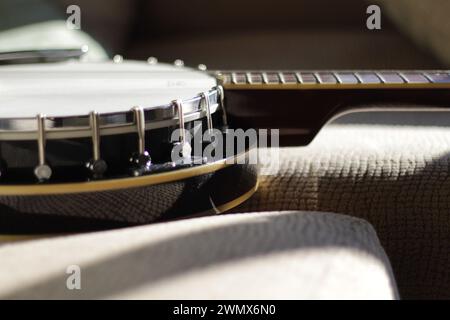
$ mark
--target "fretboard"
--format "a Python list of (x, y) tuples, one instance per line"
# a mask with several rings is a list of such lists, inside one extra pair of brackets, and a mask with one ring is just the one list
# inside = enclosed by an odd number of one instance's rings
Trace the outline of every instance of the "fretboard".
[(276, 129), (280, 129), (280, 144), (285, 145), (307, 145), (323, 126), (331, 119), (345, 112), (372, 110), (391, 110), (395, 111), (412, 110), (450, 110), (450, 71), (416, 71), (279, 71), (223, 71), (214, 73), (224, 87), (226, 110), (231, 127)]
[(345, 89), (354, 88), (358, 89), (373, 88), (425, 88), (429, 87), (440, 88), (450, 88), (450, 76), (449, 71), (442, 71), (430, 70), (428, 71), (316, 71), (268, 71), (264, 72), (260, 71), (222, 71), (216, 72), (225, 87), (231, 89), (322, 89)]

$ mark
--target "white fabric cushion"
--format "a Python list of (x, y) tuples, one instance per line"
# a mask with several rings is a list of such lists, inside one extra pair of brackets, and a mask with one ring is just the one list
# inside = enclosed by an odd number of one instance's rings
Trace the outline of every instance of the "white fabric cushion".
[[(278, 172), (261, 177), (258, 192), (235, 212), (286, 210), (326, 211), (346, 214), (363, 218), (373, 225), (392, 263), (400, 293), (403, 298), (450, 298), (450, 262), (448, 252), (450, 244), (450, 210), (450, 128), (443, 125), (450, 123), (450, 114), (395, 114), (381, 113), (341, 119), (341, 123), (352, 121), (353, 125), (332, 125), (325, 127), (308, 147), (284, 148), (280, 149), (280, 164)], [(435, 124), (435, 126), (377, 125), (376, 122), (402, 123), (402, 116), (408, 120), (403, 123), (417, 124), (422, 123)]]
[[(313, 212), (269, 212), (199, 218), (118, 230), (6, 244), (0, 247), (0, 298), (125, 298), (176, 299), (392, 299), (398, 297), (390, 265), (371, 225), (363, 220), (334, 214)], [(78, 265), (81, 269), (81, 290), (68, 290), (65, 285), (69, 275), (65, 273), (68, 265)]]

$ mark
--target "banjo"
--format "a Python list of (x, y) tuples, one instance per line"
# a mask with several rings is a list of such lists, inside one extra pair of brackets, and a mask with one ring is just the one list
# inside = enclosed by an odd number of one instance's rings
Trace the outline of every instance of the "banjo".
[(39, 63), (46, 53), (22, 53), (11, 64), (11, 54), (4, 58), (0, 71), (0, 155), (1, 160), (0, 205), (1, 229), (3, 233), (56, 232), (86, 230), (175, 219), (186, 216), (223, 212), (243, 202), (255, 192), (257, 185), (257, 163), (246, 163), (245, 156), (255, 147), (249, 144), (222, 152), (223, 145), (219, 144), (207, 155), (195, 152), (190, 136), (211, 134), (200, 146), (201, 151), (226, 134), (227, 129), (223, 89), (211, 75), (197, 70), (160, 63), (129, 61), (109, 61), (93, 63), (64, 59), (68, 52), (52, 52), (52, 63)]
[[(327, 122), (343, 113), (385, 109), (396, 111), (411, 110), (445, 110), (450, 104), (450, 74), (445, 71), (212, 71), (188, 69), (179, 60), (173, 65), (159, 63), (153, 57), (146, 62), (124, 61), (118, 57), (111, 61), (92, 63), (66, 59), (78, 56), (76, 51), (50, 51), (51, 63), (42, 63), (49, 52), (24, 52), (0, 57), (0, 115), (0, 204), (1, 230), (5, 233), (76, 231), (154, 222), (202, 214), (223, 212), (247, 200), (257, 190), (258, 164), (247, 160), (257, 144), (246, 141), (240, 148), (228, 143), (230, 129), (277, 129), (280, 146), (307, 145)], [(208, 137), (199, 147), (203, 150), (214, 144), (214, 152), (207, 155), (194, 153), (190, 137), (197, 135)], [(227, 143), (215, 144), (220, 139)]]

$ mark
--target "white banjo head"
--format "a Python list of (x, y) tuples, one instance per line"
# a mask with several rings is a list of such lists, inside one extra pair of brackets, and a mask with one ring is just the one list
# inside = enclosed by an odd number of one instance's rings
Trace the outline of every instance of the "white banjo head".
[(32, 118), (39, 114), (44, 114), (49, 117), (83, 116), (94, 110), (101, 114), (127, 111), (132, 107), (150, 108), (170, 103), (174, 99), (190, 99), (202, 92), (210, 90), (217, 84), (215, 78), (203, 72), (188, 68), (159, 63), (155, 64), (149, 64), (145, 62), (127, 61), (116, 63), (109, 61), (97, 63), (71, 61), (60, 63), (0, 66), (0, 119), (16, 118)]

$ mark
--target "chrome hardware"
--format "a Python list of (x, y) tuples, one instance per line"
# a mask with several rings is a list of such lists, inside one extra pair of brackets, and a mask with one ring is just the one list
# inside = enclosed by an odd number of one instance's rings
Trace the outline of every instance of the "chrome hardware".
[(147, 63), (151, 65), (154, 65), (158, 63), (158, 59), (157, 58), (152, 56), (153, 57), (149, 57), (147, 60)]
[(176, 59), (174, 62), (174, 66), (179, 67), (183, 67), (184, 65), (184, 61), (180, 59)]
[(145, 114), (143, 109), (139, 107), (134, 107), (132, 110), (134, 114), (135, 123), (138, 135), (138, 152), (133, 154), (130, 159), (131, 166), (131, 173), (133, 176), (137, 176), (141, 175), (150, 170), (151, 162), (151, 158), (149, 154), (145, 149)]
[(100, 143), (99, 124), (98, 126), (99, 120), (99, 116), (97, 112), (94, 111), (90, 113), (89, 118), (92, 136), (93, 150), (93, 159), (95, 160), (99, 160), (100, 158)]
[(74, 59), (81, 59), (85, 55), (86, 51), (84, 51), (83, 47), (75, 49), (55, 49), (33, 50), (9, 51), (3, 52), (5, 51), (0, 51), (0, 65), (20, 64), (29, 63), (55, 62), (59, 62)]
[(262, 74), (262, 79), (264, 84), (269, 84), (269, 78), (267, 73), (265, 72), (263, 73)]
[(89, 49), (89, 46), (87, 44), (83, 44), (81, 47), (81, 51), (84, 53), (88, 53)]
[(145, 149), (145, 114), (143, 109), (139, 107), (134, 107), (132, 110), (134, 114), (135, 122), (138, 135), (138, 148), (140, 154), (144, 153)]
[(185, 143), (185, 135), (184, 128), (185, 130), (184, 122), (183, 105), (181, 100), (174, 100), (173, 103), (177, 111), (179, 128), (180, 130), (179, 142), (183, 144)]
[(179, 136), (179, 140), (178, 144), (180, 149), (180, 152), (183, 158), (189, 158), (191, 157), (192, 149), (190, 143), (186, 141), (185, 132), (185, 126), (183, 108), (183, 102), (180, 100), (175, 100), (172, 102), (177, 111), (178, 116)]
[[(139, 164), (139, 169), (150, 172), (159, 172), (162, 167), (152, 162), (146, 148), (150, 149), (149, 142), (152, 130), (162, 128), (189, 128), (197, 120), (204, 120), (205, 132), (207, 123), (209, 131), (214, 128), (216, 118), (215, 114), (223, 103), (223, 91), (221, 87), (215, 87), (198, 94), (189, 99), (151, 105), (147, 108), (128, 108), (120, 112), (103, 113), (99, 110), (90, 112), (83, 115), (51, 116), (40, 115), (21, 118), (0, 118), (0, 141), (24, 141), (28, 140), (37, 141), (36, 157), (29, 170), (30, 175), (34, 173), (36, 180), (44, 181), (49, 179), (59, 181), (59, 176), (54, 166), (59, 164), (59, 160), (54, 160), (49, 154), (52, 143), (45, 148), (47, 140), (73, 139), (88, 138), (81, 143), (87, 143), (87, 148), (88, 155), (79, 160), (70, 157), (70, 165), (75, 164), (75, 170), (84, 169), (86, 176), (90, 179), (107, 178), (117, 173), (116, 168), (103, 150), (104, 144), (109, 140), (102, 141), (103, 136), (126, 134), (131, 134), (132, 144), (130, 152), (125, 155), (125, 173), (129, 173), (131, 165), (127, 166), (126, 162), (134, 152), (145, 157), (138, 159), (131, 164)], [(180, 130), (174, 137), (175, 142), (180, 145), (179, 160), (175, 163), (177, 167), (181, 165), (196, 164), (196, 159), (192, 156), (193, 152), (188, 131)], [(175, 165), (167, 163), (164, 167), (170, 168)], [(131, 173), (135, 175), (142, 170)], [(166, 148), (167, 144), (162, 145)]]
[(115, 55), (113, 58), (113, 62), (116, 63), (122, 63), (123, 61), (123, 56), (119, 55)]
[(89, 61), (89, 55), (86, 54), (89, 52), (89, 46), (87, 44), (83, 44), (80, 49), (83, 54), (79, 59), (80, 62), (85, 62)]
[(37, 131), (38, 153), (38, 165), (34, 168), (34, 173), (37, 179), (41, 182), (48, 180), (52, 176), (52, 171), (50, 167), (45, 163), (45, 146), (46, 142), (45, 137), (45, 121), (46, 117), (42, 114), (38, 114), (36, 118), (37, 120), (37, 126), (38, 130)]
[(229, 73), (216, 72), (214, 75), (216, 78), (219, 84), (224, 85), (224, 84), (228, 84), (232, 83), (232, 75), (233, 74)]
[[(46, 119), (46, 140), (52, 140), (91, 137), (91, 128), (89, 122), (89, 118), (83, 115), (67, 117), (54, 117)], [(0, 140), (7, 141), (12, 141), (35, 140), (37, 131), (36, 126), (36, 118), (35, 116), (24, 118), (4, 118), (0, 119)], [(134, 122), (129, 120), (129, 108), (127, 111), (101, 114), (102, 123), (99, 133), (103, 136), (131, 133), (136, 132), (136, 126)], [(153, 120), (146, 123), (146, 130), (158, 129), (178, 125), (177, 112), (172, 103), (168, 103), (164, 105), (155, 105), (144, 109), (147, 117)], [(183, 101), (183, 110), (185, 114), (184, 121), (187, 122), (198, 120), (206, 116), (205, 114), (200, 95), (193, 98)], [(210, 97), (218, 97), (212, 103), (210, 107), (212, 115), (220, 109), (220, 104), (215, 102), (219, 100), (220, 94), (217, 88), (213, 88), (210, 92)]]
[(220, 85), (218, 86), (216, 86), (217, 94), (218, 96), (219, 106), (222, 110), (222, 119), (224, 127), (227, 128), (228, 126), (227, 114), (226, 112), (224, 100), (224, 90), (222, 86)]
[(92, 111), (89, 115), (89, 122), (91, 130), (92, 146), (92, 159), (85, 165), (91, 173), (94, 179), (101, 178), (107, 169), (107, 165), (105, 161), (100, 158), (100, 138), (99, 119), (99, 115), (96, 111)]
[(203, 104), (205, 109), (207, 121), (207, 124), (208, 132), (211, 132), (213, 128), (212, 118), (210, 108), (210, 103), (209, 94), (208, 92), (204, 92), (200, 94), (200, 95), (203, 101)]

